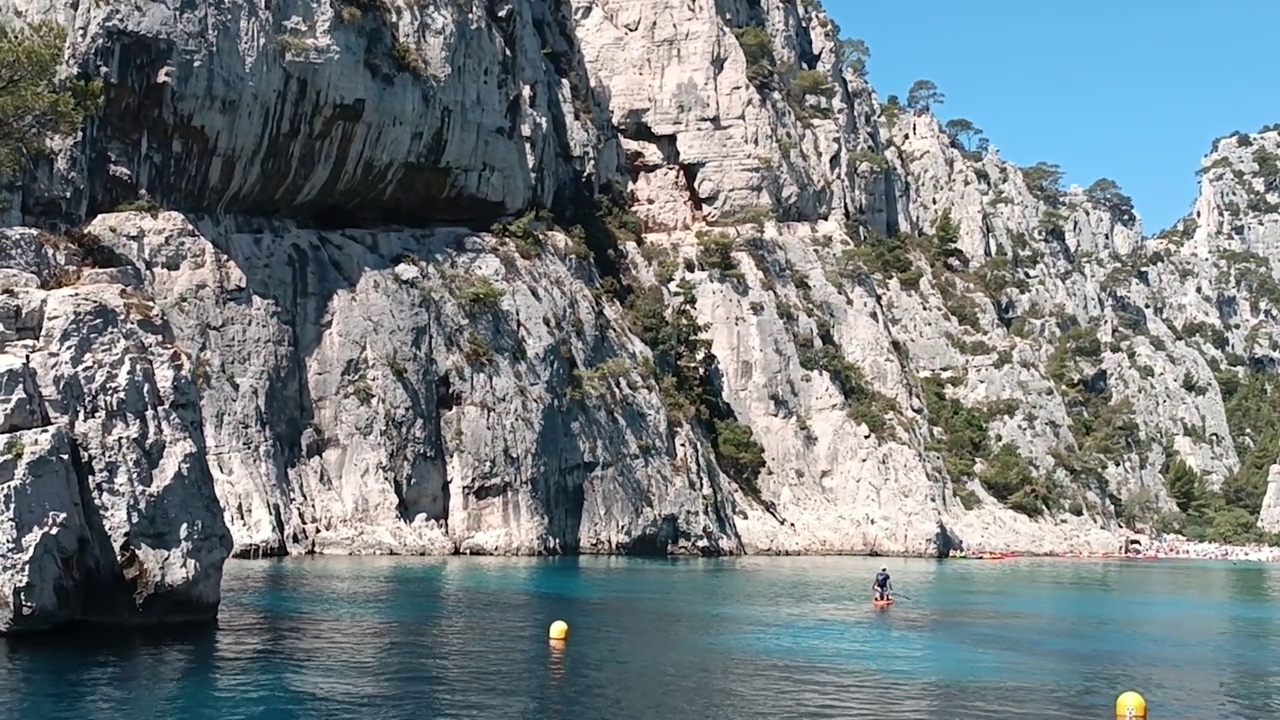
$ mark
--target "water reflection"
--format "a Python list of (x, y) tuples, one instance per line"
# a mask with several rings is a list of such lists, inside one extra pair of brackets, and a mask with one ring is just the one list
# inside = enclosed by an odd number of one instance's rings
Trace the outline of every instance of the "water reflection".
[[(133, 717), (162, 715), (184, 688), (206, 682), (213, 667), (215, 628), (209, 626), (162, 631), (154, 630), (126, 635), (83, 629), (62, 636), (9, 639), (0, 645), (0, 718), (110, 717), (127, 715)], [(79, 669), (74, 675), (65, 673), (68, 668)]]
[[(902, 601), (883, 613), (870, 607), (868, 586), (880, 559), (744, 558), (731, 560), (322, 558), (229, 564), (220, 627), (191, 634), (117, 637), (102, 635), (0, 644), (0, 718), (323, 718), (555, 718), (563, 720), (679, 718), (940, 718), (964, 720), (1028, 713), (1042, 719), (1104, 717), (1118, 692), (1141, 690), (1163, 718), (1279, 717), (1280, 578), (1272, 568), (1165, 563), (935, 562), (889, 561)], [(573, 626), (569, 641), (548, 641), (547, 627), (561, 617)], [(1022, 706), (1028, 697), (1041, 699), (1036, 709)]]
[(1247, 718), (1280, 716), (1280, 691), (1274, 679), (1280, 668), (1280, 637), (1273, 608), (1268, 607), (1275, 599), (1272, 581), (1273, 570), (1264, 566), (1246, 565), (1232, 568), (1227, 572), (1218, 595), (1224, 597), (1225, 635), (1228, 650), (1226, 661), (1229, 669), (1222, 687), (1224, 709), (1228, 715)]

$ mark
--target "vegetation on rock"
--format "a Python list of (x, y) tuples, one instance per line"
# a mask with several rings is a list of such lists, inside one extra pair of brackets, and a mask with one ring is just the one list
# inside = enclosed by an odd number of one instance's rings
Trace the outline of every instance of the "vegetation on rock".
[[(651, 371), (671, 421), (693, 424), (707, 434), (719, 466), (750, 497), (762, 502), (758, 480), (766, 467), (763, 450), (750, 427), (740, 422), (723, 398), (718, 382), (717, 361), (705, 336), (706, 327), (694, 315), (694, 287), (686, 280), (679, 283), (675, 297), (670, 300), (661, 285), (643, 283), (628, 270), (621, 251), (622, 243), (637, 243), (643, 255), (652, 255), (652, 247), (641, 238), (642, 225), (615, 187), (614, 192), (594, 198), (595, 206), (579, 205), (565, 221), (583, 226), (583, 237), (601, 277), (601, 290), (612, 294), (622, 307), (632, 332), (652, 351)], [(717, 269), (734, 272), (732, 253), (736, 241), (727, 235), (703, 234), (704, 262)]]
[(1049, 206), (1055, 207), (1061, 204), (1063, 194), (1062, 183), (1064, 176), (1064, 172), (1060, 166), (1042, 161), (1030, 167), (1021, 168), (1022, 177), (1027, 188), (1034, 197)]
[(972, 142), (981, 137), (983, 131), (970, 120), (963, 118), (954, 118), (947, 121), (944, 125), (944, 129), (953, 142), (959, 143), (968, 151), (972, 150)]
[(839, 41), (839, 48), (840, 56), (839, 67), (841, 72), (847, 70), (862, 78), (866, 78), (867, 68), (867, 62), (871, 54), (867, 43), (863, 40), (855, 38), (844, 38)]
[(1107, 178), (1101, 178), (1090, 185), (1085, 191), (1085, 195), (1088, 201), (1106, 210), (1120, 223), (1126, 225), (1132, 225), (1136, 219), (1133, 203), (1131, 198), (1123, 193), (1116, 182)]
[(989, 493), (1007, 507), (1030, 517), (1038, 517), (1048, 512), (1058, 512), (1062, 507), (1058, 490), (1047, 476), (1037, 473), (1019, 453), (1014, 445), (1006, 442), (997, 449), (979, 475), (979, 480)]
[(887, 96), (881, 108), (881, 112), (886, 121), (892, 126), (904, 110), (904, 108), (899, 97), (895, 94), (891, 94)]
[(946, 389), (960, 384), (960, 377), (923, 377), (921, 385), (930, 419), (942, 432), (942, 439), (931, 443), (929, 449), (940, 454), (957, 496), (966, 507), (971, 508), (977, 504), (977, 498), (964, 484), (975, 477), (993, 498), (1015, 511), (1034, 517), (1061, 509), (1060, 490), (1046, 477), (1036, 472), (1011, 444), (1005, 442), (993, 450), (988, 427), (993, 418), (1007, 409), (998, 406), (972, 407), (950, 396)]
[(1263, 497), (1251, 483), (1248, 476), (1241, 478), (1240, 471), (1218, 491), (1210, 490), (1201, 475), (1173, 452), (1171, 448), (1166, 448), (1166, 460), (1161, 472), (1162, 479), (1177, 508), (1176, 512), (1155, 518), (1154, 523), (1159, 530), (1179, 532), (1192, 539), (1233, 544), (1263, 543), (1275, 545), (1280, 543), (1280, 537), (1263, 532), (1257, 526), (1257, 511)]
[(13, 173), (21, 171), (33, 158), (47, 153), (46, 141), (52, 136), (70, 134), (76, 131), (87, 116), (97, 111), (101, 100), (101, 84), (97, 81), (85, 81), (61, 76), (59, 72), (66, 32), (61, 26), (51, 23), (42, 23), (23, 28), (0, 26), (0, 172)]
[(830, 117), (831, 112), (827, 105), (814, 105), (809, 101), (816, 99), (829, 101), (837, 95), (838, 90), (827, 73), (817, 70), (801, 70), (797, 74), (788, 90), (787, 98), (797, 117), (803, 120), (821, 117)]
[(672, 419), (700, 425), (708, 434), (719, 465), (750, 497), (761, 499), (758, 479), (766, 466), (763, 452), (750, 427), (739, 422), (724, 402), (715, 381), (715, 358), (704, 335), (706, 328), (693, 314), (692, 307), (696, 300), (690, 282), (681, 281), (676, 303), (669, 307), (662, 289), (654, 285), (645, 286), (631, 295), (627, 307), (633, 330), (653, 352), (653, 368), (660, 392)]
[(929, 111), (935, 106), (944, 104), (945, 97), (932, 80), (922, 79), (914, 82), (908, 92), (906, 104), (910, 110)]
[(734, 30), (735, 35), (744, 54), (747, 65), (747, 75), (750, 82), (759, 88), (769, 87), (775, 77), (777, 70), (772, 39), (763, 27), (749, 26)]

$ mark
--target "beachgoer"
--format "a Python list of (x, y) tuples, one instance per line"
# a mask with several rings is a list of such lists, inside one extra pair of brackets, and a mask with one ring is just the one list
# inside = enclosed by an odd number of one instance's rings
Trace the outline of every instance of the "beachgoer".
[(887, 566), (882, 566), (877, 574), (873, 583), (873, 589), (876, 593), (875, 600), (879, 601), (891, 599), (892, 587), (890, 576), (887, 571)]

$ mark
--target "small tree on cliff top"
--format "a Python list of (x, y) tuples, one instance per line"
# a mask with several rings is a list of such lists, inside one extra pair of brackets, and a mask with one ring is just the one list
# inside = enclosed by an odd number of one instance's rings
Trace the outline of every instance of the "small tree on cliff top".
[(889, 94), (882, 106), (882, 113), (885, 120), (892, 124), (902, 113), (903, 107), (898, 96), (893, 94)]
[(860, 77), (866, 77), (866, 63), (870, 55), (869, 47), (863, 39), (851, 38), (844, 38), (839, 41), (840, 64), (841, 68), (851, 70)]
[(1124, 193), (1116, 182), (1107, 178), (1100, 178), (1088, 187), (1085, 191), (1087, 199), (1092, 203), (1109, 211), (1115, 218), (1119, 222), (1126, 225), (1130, 224), (1136, 219), (1132, 199)]
[(1024, 181), (1028, 189), (1035, 198), (1052, 205), (1060, 201), (1062, 193), (1062, 182), (1064, 174), (1060, 166), (1042, 161), (1030, 167), (1021, 168)]
[(972, 140), (982, 135), (982, 131), (968, 119), (962, 118), (955, 118), (945, 123), (944, 128), (946, 132), (953, 142), (960, 142), (966, 151), (972, 150)]
[(0, 172), (17, 172), (34, 156), (46, 152), (45, 140), (51, 136), (74, 132), (88, 115), (96, 110), (102, 88), (98, 82), (83, 82), (58, 77), (66, 31), (62, 27), (51, 23), (42, 23), (21, 29), (0, 25)]
[(909, 90), (906, 103), (909, 109), (919, 111), (929, 111), (933, 106), (943, 104), (945, 97), (938, 89), (935, 82), (925, 79), (915, 81)]

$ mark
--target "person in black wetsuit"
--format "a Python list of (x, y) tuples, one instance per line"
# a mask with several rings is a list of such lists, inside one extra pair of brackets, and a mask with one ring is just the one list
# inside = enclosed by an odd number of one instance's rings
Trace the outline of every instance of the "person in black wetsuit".
[(876, 593), (875, 598), (876, 601), (891, 599), (892, 587), (890, 576), (887, 571), (887, 567), (882, 566), (877, 574), (873, 583), (873, 589)]

